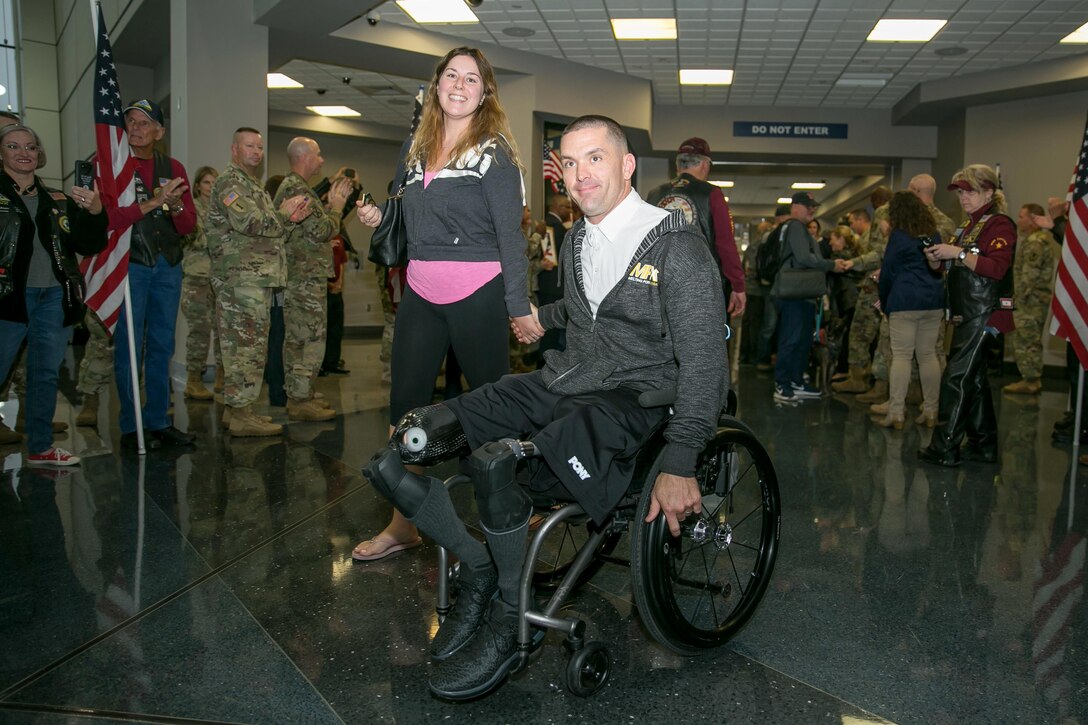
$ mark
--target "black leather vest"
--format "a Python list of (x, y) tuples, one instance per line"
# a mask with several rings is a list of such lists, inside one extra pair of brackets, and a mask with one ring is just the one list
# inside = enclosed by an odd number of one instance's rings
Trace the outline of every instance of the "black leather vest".
[(710, 194), (717, 187), (683, 172), (671, 181), (652, 190), (648, 195), (646, 201), (651, 204), (667, 209), (680, 209), (684, 212), (685, 220), (690, 224), (696, 225), (702, 233), (719, 269), (721, 261), (715, 243), (714, 230), (710, 204)]
[[(953, 263), (948, 271), (947, 282), (949, 311), (953, 319), (966, 322), (981, 316), (988, 316), (996, 310), (1002, 298), (1013, 299), (1013, 269), (1011, 265), (1002, 279), (998, 280), (975, 273), (964, 264)], [(956, 233), (953, 243), (959, 244), (967, 230), (962, 226)], [(987, 226), (995, 221), (999, 215), (995, 214), (985, 222)], [(978, 237), (986, 234), (984, 226)]]
[[(154, 266), (157, 255), (161, 253), (171, 266), (176, 266), (182, 259), (181, 235), (178, 234), (169, 215), (160, 207), (143, 217), (132, 226), (130, 262), (146, 266)], [(156, 151), (153, 157), (155, 189), (164, 180), (173, 179), (172, 170), (169, 158)], [(136, 197), (138, 204), (153, 197), (153, 189), (149, 192), (139, 174), (135, 174)]]

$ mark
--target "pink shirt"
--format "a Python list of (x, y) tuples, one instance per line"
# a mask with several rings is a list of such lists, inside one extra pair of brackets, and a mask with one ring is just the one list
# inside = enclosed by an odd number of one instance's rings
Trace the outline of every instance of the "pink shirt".
[[(497, 261), (473, 262), (413, 260), (409, 261), (407, 268), (407, 280), (412, 289), (424, 299), (433, 304), (449, 304), (465, 299), (502, 273), (501, 263)], [(425, 171), (423, 184), (425, 189), (439, 172)]]

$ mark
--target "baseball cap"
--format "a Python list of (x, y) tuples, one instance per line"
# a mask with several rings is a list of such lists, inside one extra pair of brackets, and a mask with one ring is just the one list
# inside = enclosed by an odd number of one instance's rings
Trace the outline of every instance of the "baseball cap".
[(816, 201), (811, 193), (806, 191), (800, 191), (793, 194), (791, 200), (791, 204), (801, 204), (811, 208), (816, 208), (820, 204)]
[[(953, 191), (958, 189), (966, 191), (971, 191), (975, 188), (965, 179), (960, 179), (948, 185), (946, 190)], [(993, 190), (996, 188), (989, 181), (983, 180), (980, 182), (983, 190)]]
[(679, 148), (678, 153), (704, 156), (709, 157), (711, 153), (709, 145), (706, 140), (698, 137), (693, 137), (684, 141)]
[(775, 216), (790, 216), (790, 205), (786, 204), (779, 204), (775, 210)]
[(124, 114), (131, 110), (137, 110), (142, 112), (152, 120), (161, 125), (165, 125), (164, 120), (164, 116), (160, 106), (154, 102), (146, 99), (142, 99), (133, 102), (124, 108)]

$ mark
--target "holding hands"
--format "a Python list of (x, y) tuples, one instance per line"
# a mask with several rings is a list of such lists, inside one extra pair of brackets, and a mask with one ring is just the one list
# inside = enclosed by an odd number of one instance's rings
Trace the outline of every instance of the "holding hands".
[(510, 322), (511, 328), (517, 340), (523, 344), (528, 344), (539, 340), (546, 331), (540, 324), (538, 318), (538, 308), (530, 303), (531, 311), (529, 315), (510, 318)]

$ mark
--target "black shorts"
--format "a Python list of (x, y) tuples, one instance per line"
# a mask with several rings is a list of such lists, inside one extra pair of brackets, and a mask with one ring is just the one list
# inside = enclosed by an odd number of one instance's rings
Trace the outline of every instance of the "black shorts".
[(635, 455), (665, 420), (669, 407), (644, 408), (638, 403), (638, 391), (622, 388), (564, 397), (546, 390), (540, 370), (532, 373), (505, 376), (497, 382), (484, 385), (447, 402), (461, 424), (472, 449), (502, 438), (532, 439), (545, 464), (532, 467), (532, 488), (539, 492), (556, 491), (556, 498), (573, 498), (598, 523), (602, 522), (627, 490), (635, 464)]

